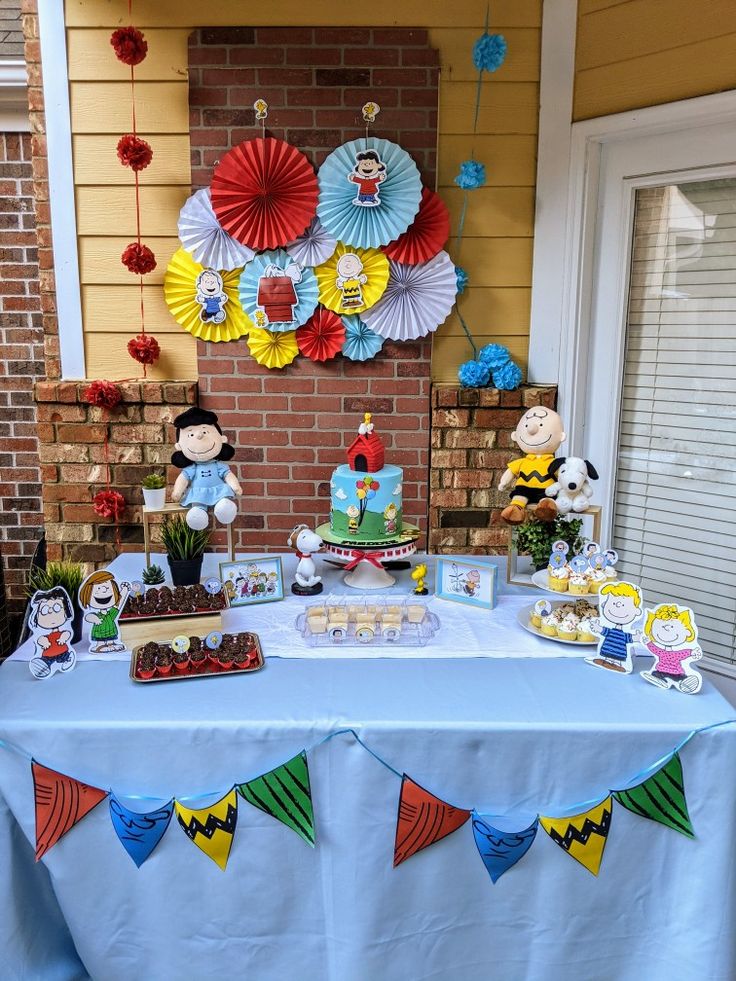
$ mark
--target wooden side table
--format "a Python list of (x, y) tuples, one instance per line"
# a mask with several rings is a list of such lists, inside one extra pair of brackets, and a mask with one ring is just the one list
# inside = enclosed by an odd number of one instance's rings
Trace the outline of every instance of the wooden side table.
[[(530, 574), (518, 571), (518, 561), (519, 557), (514, 534), (515, 529), (522, 526), (508, 526), (508, 543), (507, 582), (510, 584), (534, 587)], [(582, 518), (585, 525), (585, 519), (592, 519), (592, 529), (590, 535), (586, 533), (586, 537), (601, 544), (600, 535), (602, 524), (602, 507), (598, 505), (590, 505), (585, 512), (578, 513), (572, 512), (564, 517)], [(536, 509), (536, 505), (528, 505), (526, 510), (532, 514)]]
[[(176, 503), (167, 503), (161, 508), (150, 508), (144, 505), (142, 509), (143, 515), (144, 544), (146, 567), (150, 566), (151, 536), (151, 516), (181, 513), (189, 510)], [(235, 554), (233, 532), (233, 526), (234, 522), (226, 525), (229, 560), (234, 562)]]

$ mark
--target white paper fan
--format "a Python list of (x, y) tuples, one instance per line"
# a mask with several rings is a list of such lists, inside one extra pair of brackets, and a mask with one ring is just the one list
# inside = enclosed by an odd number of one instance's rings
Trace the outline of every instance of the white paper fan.
[(390, 274), (386, 290), (376, 304), (361, 314), (361, 318), (371, 329), (385, 338), (404, 341), (422, 337), (436, 330), (449, 316), (455, 301), (457, 290), (455, 266), (447, 253), (443, 250), (429, 261), (414, 266), (389, 260)]
[(185, 203), (181, 210), (178, 221), (178, 234), (182, 245), (200, 265), (219, 270), (232, 270), (247, 264), (255, 254), (253, 250), (239, 242), (227, 233), (219, 224), (212, 208), (209, 189), (205, 188), (194, 193)]
[(335, 251), (338, 242), (322, 225), (316, 216), (306, 231), (300, 236), (285, 247), (287, 252), (293, 260), (304, 266), (310, 266), (314, 267), (320, 265), (329, 259)]

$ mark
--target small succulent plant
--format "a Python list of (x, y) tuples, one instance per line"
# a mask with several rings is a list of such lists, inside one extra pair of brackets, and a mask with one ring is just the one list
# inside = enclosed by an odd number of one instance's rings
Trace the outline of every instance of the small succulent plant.
[(142, 481), (142, 487), (148, 490), (160, 490), (166, 486), (166, 482), (163, 476), (154, 472), (145, 476)]
[(152, 564), (145, 569), (142, 575), (142, 581), (147, 585), (159, 585), (165, 583), (165, 576), (161, 567), (155, 564)]

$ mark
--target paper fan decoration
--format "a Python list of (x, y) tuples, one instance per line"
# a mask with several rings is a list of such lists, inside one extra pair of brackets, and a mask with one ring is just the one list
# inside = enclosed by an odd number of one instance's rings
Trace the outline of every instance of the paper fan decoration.
[(259, 137), (241, 143), (225, 154), (215, 168), (211, 184), (211, 197), (213, 209), (221, 226), (240, 242), (256, 250), (277, 248), (291, 242), (303, 233), (315, 215), (318, 192), (316, 176), (306, 156), (288, 143), (271, 137)]
[(366, 325), (357, 315), (349, 315), (342, 318), (346, 331), (346, 335), (342, 350), (343, 356), (354, 361), (365, 361), (373, 359), (380, 350), (383, 344), (383, 338)]
[(341, 314), (359, 314), (375, 304), (383, 294), (389, 280), (389, 263), (383, 252), (375, 249), (360, 249), (338, 243), (333, 255), (324, 263), (315, 269), (319, 290), (319, 301), (327, 308)]
[(316, 216), (305, 232), (288, 245), (285, 249), (292, 258), (303, 266), (317, 266), (326, 261), (334, 252), (337, 245), (337, 240), (325, 230)]
[(340, 241), (362, 248), (376, 248), (393, 241), (409, 227), (419, 209), (422, 185), (418, 169), (412, 158), (403, 148), (385, 139), (368, 138), (349, 142), (339, 147), (328, 156), (319, 170), (319, 198), (317, 212), (322, 225)]
[(184, 248), (179, 248), (171, 259), (164, 280), (164, 296), (172, 316), (186, 331), (203, 340), (218, 342), (235, 340), (249, 332), (253, 325), (241, 306), (238, 295), (238, 286), (242, 270), (220, 271), (203, 266), (196, 262)]
[(178, 223), (178, 234), (182, 245), (199, 264), (220, 270), (231, 270), (242, 267), (254, 257), (254, 251), (236, 240), (221, 227), (212, 208), (209, 189), (205, 188), (194, 193), (185, 203), (180, 212)]
[(257, 363), (271, 369), (282, 368), (290, 364), (298, 354), (298, 349), (295, 331), (281, 332), (274, 332), (267, 330), (253, 330), (249, 336), (247, 341), (250, 352)]
[(388, 286), (379, 302), (363, 314), (363, 319), (368, 326), (385, 338), (397, 340), (408, 340), (422, 337), (435, 330), (449, 315), (455, 301), (457, 288), (455, 267), (447, 253), (442, 250), (437, 256), (425, 263), (414, 265), (403, 264), (390, 260), (390, 274)]
[(438, 194), (423, 187), (420, 208), (413, 222), (405, 232), (383, 249), (389, 258), (403, 263), (416, 264), (427, 261), (438, 253), (447, 242), (450, 232), (450, 218), (448, 209)]
[(283, 249), (259, 254), (244, 268), (240, 280), (240, 300), (244, 309), (255, 325), (273, 331), (292, 331), (307, 321), (317, 307), (318, 291), (317, 280), (313, 271), (298, 264)]
[(310, 319), (296, 331), (296, 340), (300, 352), (314, 362), (323, 362), (332, 359), (341, 351), (345, 337), (345, 327), (340, 317), (336, 313), (319, 306)]

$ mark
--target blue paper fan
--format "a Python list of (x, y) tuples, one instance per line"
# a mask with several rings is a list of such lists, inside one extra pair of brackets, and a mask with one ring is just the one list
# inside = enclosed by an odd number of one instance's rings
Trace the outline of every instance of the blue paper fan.
[(245, 266), (240, 278), (239, 293), (241, 303), (257, 328), (266, 328), (273, 332), (292, 331), (306, 322), (315, 310), (318, 298), (318, 286), (316, 277), (312, 269), (303, 267), (297, 263), (283, 250), (274, 250), (259, 254)]
[(346, 329), (346, 335), (342, 350), (343, 356), (354, 361), (365, 361), (373, 359), (383, 346), (384, 340), (363, 322), (358, 315), (346, 315), (341, 318)]
[[(318, 172), (319, 194), (317, 212), (322, 225), (339, 240), (358, 248), (377, 248), (398, 238), (412, 223), (419, 209), (422, 189), (421, 180), (416, 164), (408, 153), (396, 144), (384, 139), (369, 138), (351, 141), (339, 147), (328, 156)], [(356, 163), (356, 155), (369, 150), (375, 151), (385, 167), (385, 178), (377, 187), (375, 194), (379, 203), (356, 203), (362, 190), (367, 190), (367, 186), (351, 181)]]

